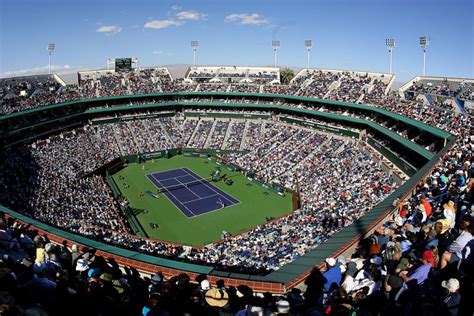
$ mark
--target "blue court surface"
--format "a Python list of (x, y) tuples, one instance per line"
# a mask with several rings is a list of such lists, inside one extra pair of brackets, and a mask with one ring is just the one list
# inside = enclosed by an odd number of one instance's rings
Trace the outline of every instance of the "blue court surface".
[(192, 217), (203, 214), (239, 203), (241, 202), (234, 198), (193, 172), (187, 168), (181, 168), (147, 175), (148, 179), (179, 209), (188, 217)]

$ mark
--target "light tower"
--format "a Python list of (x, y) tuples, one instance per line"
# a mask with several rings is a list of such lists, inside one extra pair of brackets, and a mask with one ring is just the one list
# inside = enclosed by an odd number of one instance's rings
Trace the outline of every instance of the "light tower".
[(389, 52), (389, 56), (390, 72), (388, 73), (392, 74), (392, 56), (393, 50), (395, 46), (395, 42), (394, 39), (389, 39), (391, 38), (387, 39), (386, 40), (386, 46), (388, 49)]
[(49, 58), (49, 64), (48, 62), (49, 68), (49, 74), (51, 74), (51, 55), (52, 53), (55, 49), (55, 44), (53, 43), (49, 43), (47, 47)]
[(114, 65), (115, 63), (115, 59), (110, 58), (108, 59), (107, 60), (107, 70), (108, 70), (110, 69), (110, 65)]
[(307, 49), (307, 67), (308, 71), (310, 67), (310, 53), (312, 46), (313, 48), (312, 40), (305, 40), (305, 46)]
[(278, 40), (273, 40), (272, 43), (272, 47), (274, 51), (274, 66), (277, 67), (277, 52), (280, 47), (280, 41)]
[(196, 64), (196, 51), (198, 47), (198, 41), (191, 41), (191, 46), (193, 50), (193, 66), (197, 65)]
[(425, 36), (423, 36), (419, 38), (420, 45), (423, 51), (423, 76), (425, 76), (426, 66), (426, 50), (428, 46), (428, 38)]

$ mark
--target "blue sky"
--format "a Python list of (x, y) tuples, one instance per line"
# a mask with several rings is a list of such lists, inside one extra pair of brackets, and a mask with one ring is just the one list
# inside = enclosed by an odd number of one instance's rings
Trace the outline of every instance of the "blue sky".
[(286, 66), (306, 66), (305, 39), (313, 39), (312, 67), (388, 72), (388, 53), (384, 43), (387, 36), (396, 40), (393, 70), (399, 81), (405, 81), (422, 72), (422, 54), (418, 41), (419, 36), (426, 35), (430, 41), (427, 56), (427, 75), (474, 78), (473, 36), (474, 32), (474, 0), (339, 0), (289, 1), (269, 0), (235, 1), (229, 0), (175, 1), (139, 0), (135, 1), (1, 0), (0, 5), (0, 57), (0, 74), (4, 75), (14, 71), (46, 71), (47, 59), (46, 45), (50, 41), (57, 45), (52, 59), (57, 71), (72, 70), (84, 67), (89, 69), (105, 67), (107, 58), (122, 57), (138, 57), (143, 66), (192, 63), (191, 40), (199, 40), (197, 64), (268, 65), (273, 64), (272, 39), (281, 40), (278, 64)]

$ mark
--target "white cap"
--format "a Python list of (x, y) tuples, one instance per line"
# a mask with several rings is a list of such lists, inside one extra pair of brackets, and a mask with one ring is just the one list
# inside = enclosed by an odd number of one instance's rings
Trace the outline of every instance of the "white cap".
[(447, 289), (450, 293), (454, 293), (455, 292), (459, 289), (460, 285), (459, 281), (457, 279), (453, 278), (450, 279), (446, 281), (442, 281), (441, 286)]
[(290, 308), (290, 306), (289, 302), (284, 300), (281, 300), (277, 302), (277, 307), (278, 313), (288, 313)]
[(325, 258), (327, 259), (325, 260), (328, 265), (332, 267), (335, 266), (336, 262), (336, 260), (334, 258), (330, 257), (329, 258)]
[(88, 262), (87, 260), (83, 259), (78, 259), (76, 265), (76, 271), (77, 271), (81, 272), (89, 269)]
[(200, 284), (201, 290), (205, 290), (206, 291), (210, 289), (210, 284), (209, 280), (205, 279), (206, 280), (202, 280)]

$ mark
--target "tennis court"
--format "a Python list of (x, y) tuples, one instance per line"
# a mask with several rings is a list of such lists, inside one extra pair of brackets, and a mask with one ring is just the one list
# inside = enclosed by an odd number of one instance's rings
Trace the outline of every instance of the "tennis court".
[(188, 217), (192, 217), (228, 207), (241, 202), (219, 189), (210, 182), (202, 178), (187, 168), (180, 168), (146, 175), (147, 177), (182, 213)]

